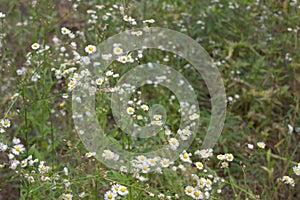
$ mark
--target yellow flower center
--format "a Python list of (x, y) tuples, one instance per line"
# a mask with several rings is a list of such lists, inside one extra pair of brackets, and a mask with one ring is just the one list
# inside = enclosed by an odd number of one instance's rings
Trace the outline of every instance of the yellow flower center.
[(17, 149), (15, 150), (19, 152), (21, 149), (20, 145), (19, 147), (18, 145), (15, 149)]
[(94, 48), (91, 46), (89, 47), (88, 48), (89, 51), (93, 51)]
[(186, 190), (188, 191), (186, 192), (191, 193), (192, 191), (192, 189), (190, 188)]
[(125, 192), (126, 190), (127, 189), (123, 187), (119, 190), (121, 190), (121, 192)]
[(112, 194), (108, 194), (107, 196), (110, 200), (111, 198), (112, 200), (113, 196)]
[(285, 181), (288, 181), (290, 179), (287, 177), (285, 177)]
[(8, 121), (4, 121), (4, 125), (7, 126), (9, 124)]
[(183, 158), (187, 159), (189, 157), (187, 153), (184, 153), (183, 156)]
[(194, 195), (197, 197), (201, 196), (200, 195), (200, 193), (196, 191), (195, 193), (194, 191)]

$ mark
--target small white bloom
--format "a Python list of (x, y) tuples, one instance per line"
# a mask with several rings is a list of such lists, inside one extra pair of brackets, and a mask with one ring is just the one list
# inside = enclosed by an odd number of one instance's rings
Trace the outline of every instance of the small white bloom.
[(104, 195), (104, 200), (115, 200), (117, 196), (117, 194), (116, 193), (111, 191), (107, 191)]
[(257, 146), (260, 148), (264, 149), (266, 145), (264, 142), (257, 142)]
[(145, 110), (143, 111), (148, 111), (149, 109), (149, 107), (148, 106), (144, 104), (145, 105), (141, 105), (141, 109)]
[(117, 62), (118, 61), (124, 64), (127, 62), (127, 56), (120, 56), (117, 58)]
[(113, 152), (109, 150), (104, 150), (102, 154), (102, 157), (106, 160), (110, 160), (114, 159), (114, 155), (115, 156)]
[(85, 47), (85, 52), (89, 54), (91, 54), (95, 53), (97, 49), (95, 45), (89, 45)]
[(186, 186), (184, 190), (186, 195), (191, 196), (193, 195), (195, 189), (191, 186)]
[(176, 150), (178, 148), (179, 144), (178, 140), (175, 138), (170, 138), (169, 141), (170, 148), (173, 150)]
[(126, 113), (130, 115), (134, 114), (135, 109), (132, 107), (128, 107), (126, 111), (128, 112)]
[(161, 163), (162, 167), (166, 168), (169, 167), (169, 166), (171, 163), (169, 159), (163, 158), (160, 163)]
[(70, 34), (71, 32), (71, 30), (67, 29), (69, 28), (63, 27), (61, 29), (61, 33), (64, 35)]
[(110, 70), (105, 73), (107, 77), (111, 76), (115, 73), (114, 72)]
[(0, 13), (0, 18), (5, 18), (6, 14), (5, 14), (1, 12)]
[(3, 152), (7, 150), (8, 146), (5, 144), (0, 142), (0, 152)]
[(118, 46), (117, 46), (113, 48), (113, 52), (115, 55), (119, 55), (123, 54), (123, 49)]
[(190, 158), (191, 154), (187, 153), (188, 152), (184, 151), (179, 155), (181, 160), (184, 162), (192, 163), (191, 159)]
[(65, 175), (68, 176), (69, 172), (67, 167), (63, 167), (65, 168), (63, 170)]
[(293, 126), (292, 127), (289, 123), (288, 125), (288, 133), (291, 134), (292, 134), (294, 129)]
[(21, 142), (19, 138), (14, 137), (12, 141), (14, 145), (15, 144), (16, 145), (20, 143)]
[(85, 155), (85, 157), (89, 158), (95, 156), (96, 154), (96, 152), (87, 152)]
[(203, 164), (200, 162), (196, 162), (195, 165), (197, 168), (197, 169), (202, 170), (203, 168)]
[(28, 163), (27, 159), (23, 159), (25, 160), (21, 161), (21, 166), (22, 168), (26, 167)]
[(296, 166), (295, 166), (292, 168), (294, 173), (298, 176), (300, 176), (300, 163)]
[(33, 43), (31, 46), (32, 49), (35, 50), (39, 49), (40, 47), (41, 46), (37, 43)]
[(12, 150), (12, 153), (16, 155), (20, 155), (19, 154), (24, 152), (25, 150), (24, 145), (22, 144), (17, 144), (17, 146), (16, 144)]
[(96, 85), (100, 86), (101, 85), (103, 84), (104, 80), (105, 79), (101, 77), (96, 80)]
[(252, 144), (247, 144), (247, 145), (249, 149), (253, 149), (254, 147), (254, 145)]
[(72, 200), (73, 196), (73, 195), (69, 193), (67, 194), (62, 195), (63, 199), (64, 200)]
[(292, 186), (296, 185), (295, 184), (294, 179), (288, 176), (283, 176), (282, 181), (284, 184), (288, 184)]
[(230, 162), (233, 161), (234, 157), (232, 154), (225, 154), (225, 156), (226, 160)]
[(2, 127), (7, 128), (9, 128), (11, 125), (11, 123), (9, 119), (2, 119), (1, 122)]

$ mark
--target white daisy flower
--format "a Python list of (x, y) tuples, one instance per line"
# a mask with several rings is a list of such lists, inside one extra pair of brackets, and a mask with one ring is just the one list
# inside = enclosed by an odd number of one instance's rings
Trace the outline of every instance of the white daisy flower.
[(156, 164), (156, 159), (154, 158), (149, 158), (147, 161), (147, 163), (151, 166), (155, 166)]
[(0, 13), (0, 18), (5, 18), (6, 14), (1, 12)]
[(134, 114), (135, 109), (133, 107), (129, 107), (125, 110), (128, 112), (126, 113), (130, 115)]
[(254, 145), (252, 144), (247, 144), (247, 146), (249, 149), (253, 149), (254, 147)]
[(108, 71), (104, 74), (108, 77), (113, 75), (114, 73), (114, 72), (110, 70)]
[(226, 160), (230, 162), (233, 161), (234, 157), (232, 154), (225, 154), (225, 156)]
[(193, 195), (194, 189), (192, 186), (186, 186), (185, 189), (185, 194), (189, 196), (192, 196)]
[(85, 155), (86, 158), (88, 158), (92, 157), (96, 155), (96, 152), (87, 152)]
[(69, 28), (63, 27), (61, 29), (61, 33), (64, 35), (70, 34), (71, 32), (71, 30), (67, 29)]
[(14, 145), (15, 144), (16, 145), (20, 143), (21, 142), (19, 138), (14, 137), (12, 141)]
[(35, 50), (39, 49), (40, 47), (41, 46), (37, 43), (33, 43), (31, 46), (32, 49)]
[(186, 128), (182, 130), (178, 130), (178, 134), (179, 134), (181, 139), (183, 140), (187, 140), (192, 134), (192, 132), (187, 128)]
[(144, 163), (140, 165), (140, 169), (143, 171), (141, 172), (145, 174), (148, 173), (150, 170), (148, 163), (144, 162), (146, 163)]
[(131, 63), (135, 62), (134, 61), (134, 60), (131, 55), (132, 54), (130, 54), (126, 56), (126, 62)]
[(96, 46), (94, 45), (89, 45), (85, 47), (85, 52), (89, 54), (92, 54), (96, 52), (97, 50)]
[(181, 160), (184, 162), (192, 163), (191, 159), (190, 158), (191, 154), (186, 152), (187, 151), (184, 151), (179, 155)]
[(257, 142), (257, 146), (260, 148), (264, 149), (266, 145), (264, 142)]
[(11, 123), (9, 119), (2, 119), (1, 122), (2, 127), (7, 128), (9, 128), (11, 125)]
[(198, 187), (200, 188), (204, 188), (206, 185), (206, 179), (204, 178), (200, 178), (197, 183)]
[(178, 140), (175, 138), (170, 138), (169, 141), (170, 148), (173, 150), (176, 150), (178, 148), (179, 144)]
[(169, 159), (165, 158), (163, 158), (160, 162), (162, 166), (162, 167), (166, 168), (169, 167), (169, 166), (171, 163)]
[(118, 46), (117, 46), (113, 48), (113, 52), (115, 55), (119, 55), (123, 54), (123, 49)]
[(112, 160), (114, 157), (114, 153), (112, 151), (108, 150), (104, 150), (102, 154), (102, 157), (106, 160)]
[(26, 167), (28, 163), (27, 159), (23, 159), (25, 160), (21, 161), (21, 166), (22, 168)]
[(25, 150), (24, 145), (22, 144), (17, 144), (17, 146), (16, 144), (12, 150), (12, 153), (16, 155), (20, 155), (19, 154), (24, 152)]
[(192, 196), (194, 199), (203, 199), (203, 193), (198, 189), (194, 189)]
[(7, 150), (8, 146), (5, 144), (0, 142), (0, 152), (3, 152)]
[(47, 173), (48, 172), (50, 168), (49, 167), (44, 165), (44, 162), (41, 161), (39, 166), (38, 167), (38, 171), (42, 174)]
[(104, 80), (105, 79), (101, 77), (96, 80), (96, 85), (100, 86), (101, 85), (103, 84)]
[(217, 157), (218, 160), (222, 160), (226, 159), (225, 155), (221, 154), (217, 155)]
[(294, 173), (298, 176), (300, 176), (300, 163), (296, 166), (295, 166), (292, 168)]
[(147, 162), (147, 158), (143, 155), (140, 155), (136, 157), (138, 162), (142, 163)]
[(127, 187), (126, 187), (122, 185), (119, 187), (118, 194), (122, 196), (126, 196), (128, 194), (128, 190)]
[(143, 104), (142, 106), (141, 104), (141, 109), (145, 111), (148, 111), (149, 109), (149, 107), (147, 105)]
[(156, 121), (158, 121), (162, 119), (162, 115), (159, 115), (157, 114), (153, 116), (153, 119)]
[(120, 185), (118, 184), (113, 184), (111, 187), (111, 191), (115, 193), (117, 193), (119, 189)]
[(63, 200), (72, 200), (73, 196), (72, 194), (68, 193), (69, 194), (65, 194), (61, 197), (63, 197)]
[(295, 184), (294, 179), (288, 176), (283, 176), (282, 181), (284, 184), (288, 184), (292, 186), (296, 185)]
[(204, 166), (203, 165), (201, 162), (196, 162), (195, 165), (197, 168), (197, 169), (202, 170)]
[(199, 115), (195, 113), (189, 116), (190, 121), (191, 120), (195, 120), (199, 118)]
[(124, 64), (127, 62), (127, 56), (120, 56), (117, 58), (117, 62), (118, 61)]
[(115, 200), (117, 196), (117, 194), (116, 193), (111, 191), (107, 191), (104, 195), (104, 200)]

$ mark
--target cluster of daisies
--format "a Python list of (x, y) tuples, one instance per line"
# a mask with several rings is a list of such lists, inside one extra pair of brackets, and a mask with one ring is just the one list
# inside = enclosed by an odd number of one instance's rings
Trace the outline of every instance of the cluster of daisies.
[[(283, 176), (281, 179), (282, 183), (289, 185), (291, 185), (293, 187), (295, 186), (295, 182), (293, 178), (289, 176)], [(300, 176), (300, 163), (299, 163), (293, 167), (292, 168), (293, 171), (296, 176)]]
[(119, 184), (114, 184), (110, 187), (112, 188), (104, 194), (104, 199), (107, 200), (113, 200), (117, 199), (118, 196), (123, 197), (127, 195), (128, 195), (129, 192), (127, 187)]
[(228, 162), (232, 162), (234, 158), (234, 157), (233, 155), (229, 153), (230, 154), (221, 154), (217, 155), (217, 160), (218, 158), (221, 162), (222, 160), (221, 167), (222, 168), (228, 168), (229, 165)]
[[(51, 189), (54, 190), (64, 184), (66, 191), (71, 191), (70, 189), (71, 181), (68, 179), (69, 171), (67, 167), (64, 167), (62, 171), (54, 172), (51, 167), (46, 165), (46, 161), (41, 161), (37, 158), (33, 158), (33, 155), (26, 156), (26, 149), (19, 138), (14, 137), (12, 140), (12, 146), (7, 145), (0, 141), (0, 152), (6, 152), (9, 160), (8, 163), (4, 162), (0, 164), (0, 168), (7, 166), (18, 174), (26, 180), (29, 184), (42, 183), (51, 183)], [(61, 194), (61, 198), (65, 200), (70, 200), (74, 197), (72, 193)], [(83, 198), (87, 195), (85, 192), (81, 192), (78, 196), (79, 198)], [(88, 154), (85, 156), (90, 157)], [(92, 152), (91, 155), (95, 155)]]
[[(50, 167), (45, 165), (45, 161), (40, 161), (36, 158), (34, 160), (32, 155), (30, 155), (24, 159), (21, 158), (24, 157), (25, 151), (26, 150), (24, 146), (19, 138), (14, 137), (12, 140), (12, 146), (10, 147), (4, 143), (0, 143), (0, 151), (3, 152), (7, 152), (7, 155), (9, 159), (9, 168), (13, 170), (16, 170), (18, 166), (22, 167), (20, 168), (33, 167), (35, 163), (39, 163), (36, 168), (39, 173), (42, 174), (46, 173), (49, 171)], [(28, 173), (26, 176), (28, 181), (32, 183), (34, 182), (34, 180), (32, 176), (28, 176)]]
[[(218, 187), (217, 192), (221, 193), (220, 185), (225, 181), (222, 179), (209, 173), (209, 169), (208, 171), (205, 167), (205, 163), (213, 156), (213, 150), (211, 149), (196, 150), (194, 153), (198, 158), (202, 159), (202, 162), (199, 161), (193, 162), (192, 158), (192, 153), (188, 153), (185, 149), (179, 156), (180, 160), (182, 164), (175, 165), (175, 162), (168, 159), (157, 156), (153, 158), (148, 158), (143, 155), (136, 156), (134, 160), (130, 161), (131, 166), (130, 170), (125, 166), (121, 166), (120, 171), (124, 173), (131, 173), (138, 181), (145, 182), (149, 181), (149, 178), (143, 176), (152, 172), (160, 174), (163, 174), (163, 168), (171, 168), (171, 170), (175, 172), (179, 170), (186, 173), (188, 168), (195, 167), (201, 174), (200, 178), (197, 174), (191, 174), (192, 178), (197, 181), (197, 187), (189, 186), (185, 187), (185, 191), (186, 195), (195, 199), (208, 199), (211, 197), (211, 193), (214, 184)], [(113, 185), (111, 190), (106, 192), (104, 196), (105, 199), (112, 199), (116, 198), (118, 194), (122, 196), (128, 192), (124, 193), (126, 186), (123, 191), (119, 192), (120, 188), (120, 185), (119, 188), (113, 188), (117, 185)], [(219, 160), (220, 159), (226, 160), (229, 162), (233, 161), (234, 157), (232, 154), (221, 154), (217, 156)], [(106, 159), (114, 159), (115, 153), (109, 150), (104, 150), (102, 156)], [(172, 199), (162, 194), (157, 194), (158, 199)], [(178, 193), (176, 194), (174, 199), (179, 199)], [(90, 153), (85, 155), (89, 157), (93, 155)], [(157, 195), (151, 193), (152, 198)]]

